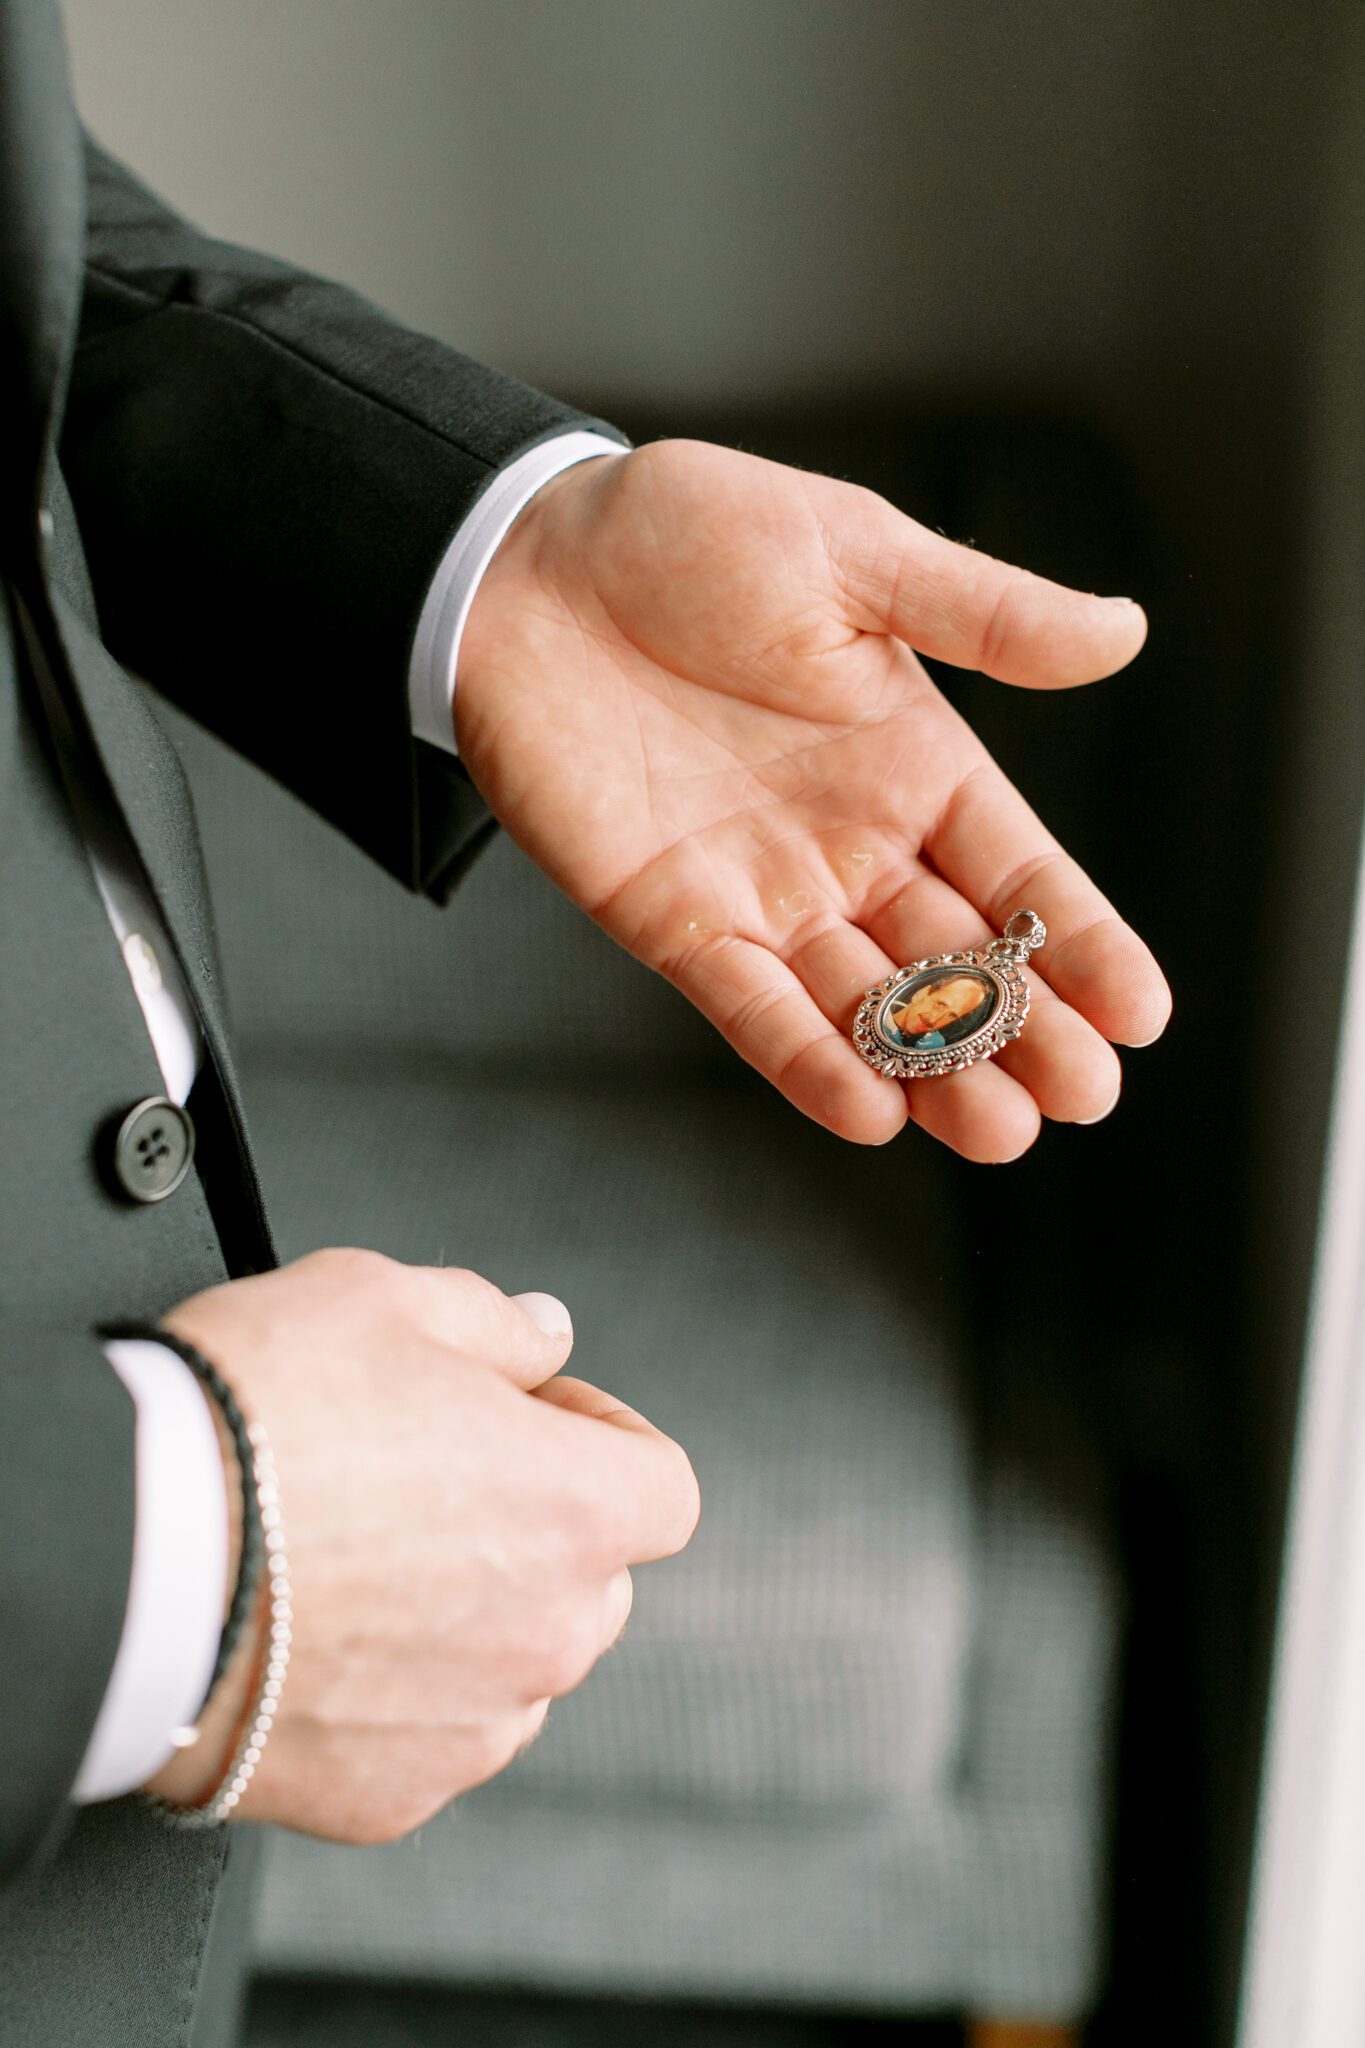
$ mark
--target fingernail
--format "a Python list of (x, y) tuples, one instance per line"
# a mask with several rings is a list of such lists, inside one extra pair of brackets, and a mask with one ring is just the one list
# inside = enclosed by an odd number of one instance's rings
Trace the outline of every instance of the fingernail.
[(1076, 1120), (1081, 1126), (1091, 1126), (1105, 1120), (1115, 1109), (1120, 1098), (1122, 1084), (1120, 1083), (1115, 1089), (1113, 1094), (1105, 1109), (1095, 1116)]
[(555, 1297), (546, 1293), (533, 1291), (518, 1294), (512, 1297), (532, 1320), (546, 1335), (557, 1338), (572, 1337), (573, 1329), (571, 1316), (565, 1305)]
[(1136, 600), (1127, 596), (1106, 596), (1102, 601), (1115, 606), (1136, 607)]

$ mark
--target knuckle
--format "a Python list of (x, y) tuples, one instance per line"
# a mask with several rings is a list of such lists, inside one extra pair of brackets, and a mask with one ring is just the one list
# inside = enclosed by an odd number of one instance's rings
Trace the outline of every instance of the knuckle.
[(631, 1489), (624, 1486), (597, 1486), (577, 1504), (570, 1531), (569, 1561), (576, 1571), (597, 1572), (619, 1566), (627, 1556), (639, 1523), (639, 1503)]
[(1013, 660), (1029, 588), (1034, 581), (1026, 570), (1013, 570), (994, 582), (989, 592), (980, 631), (978, 654), (980, 668), (988, 674)]
[(414, 1320), (431, 1321), (444, 1328), (454, 1316), (464, 1317), (478, 1312), (482, 1299), (491, 1288), (491, 1284), (475, 1273), (464, 1268), (439, 1266), (396, 1266), (393, 1273), (401, 1279), (401, 1304), (404, 1313)]
[(502, 1299), (502, 1293), (491, 1280), (471, 1269), (457, 1266), (442, 1266), (435, 1269), (439, 1283), (445, 1287), (455, 1287), (488, 1298)]
[(564, 1562), (571, 1570), (593, 1570), (604, 1547), (611, 1547), (617, 1525), (624, 1517), (626, 1494), (620, 1475), (609, 1465), (605, 1468), (587, 1457), (576, 1466), (566, 1466), (561, 1472), (550, 1518), (555, 1542)]
[(535, 1689), (537, 1693), (553, 1698), (565, 1696), (582, 1684), (606, 1647), (599, 1627), (590, 1627), (580, 1618), (564, 1629), (558, 1641), (543, 1657)]
[(697, 444), (679, 437), (666, 437), (655, 441), (644, 443), (629, 452), (627, 459), (631, 465), (633, 473), (639, 476), (659, 476), (667, 480), (697, 458)]
[(328, 1836), (358, 1846), (377, 1846), (398, 1841), (427, 1823), (451, 1799), (450, 1774), (439, 1744), (422, 1734), (385, 1730), (334, 1750), (327, 1774), (332, 1811), (344, 1824), (323, 1830)]
[(547, 1653), (543, 1659), (535, 1681), (537, 1690), (543, 1690), (544, 1695), (551, 1698), (560, 1698), (574, 1691), (585, 1679), (595, 1658), (582, 1655), (577, 1647), (564, 1644)]
[(427, 1823), (446, 1803), (446, 1798), (432, 1794), (420, 1799), (412, 1796), (385, 1801), (357, 1814), (346, 1832), (347, 1841), (357, 1847), (378, 1847), (400, 1841)]
[(523, 1327), (526, 1321), (512, 1306), (504, 1290), (486, 1276), (472, 1269), (455, 1267), (443, 1267), (430, 1274), (431, 1283), (449, 1305), (453, 1295), (458, 1296), (462, 1313), (480, 1330), (487, 1334), (496, 1332), (500, 1341), (510, 1341), (513, 1336), (535, 1339), (534, 1325)]
[(404, 1821), (399, 1820), (390, 1808), (359, 1816), (347, 1831), (345, 1839), (355, 1847), (378, 1847), (398, 1841), (410, 1830)]
[(871, 487), (838, 479), (838, 498), (829, 502), (837, 508), (837, 524), (830, 529), (837, 536), (848, 535), (861, 559), (872, 562), (883, 580), (889, 582), (905, 552), (905, 516), (883, 495)]
[(368, 1288), (387, 1283), (396, 1268), (395, 1262), (378, 1252), (365, 1247), (329, 1247), (312, 1254), (311, 1258), (333, 1283), (353, 1288)]
[(526, 1739), (525, 1723), (518, 1719), (486, 1725), (464, 1743), (460, 1774), (460, 1789), (468, 1789), (485, 1782), (501, 1773), (518, 1755)]

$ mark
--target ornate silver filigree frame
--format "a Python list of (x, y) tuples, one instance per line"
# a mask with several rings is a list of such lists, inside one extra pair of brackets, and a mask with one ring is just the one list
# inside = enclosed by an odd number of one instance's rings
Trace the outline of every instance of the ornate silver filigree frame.
[[(1010, 919), (1005, 936), (981, 950), (951, 952), (909, 963), (866, 993), (852, 1027), (855, 1047), (866, 1062), (891, 1079), (932, 1078), (958, 1071), (990, 1058), (1020, 1034), (1030, 1006), (1030, 989), (1021, 967), (1031, 951), (1046, 940), (1045, 928), (1033, 912), (1020, 912)], [(925, 971), (967, 968), (983, 976), (996, 987), (997, 1001), (985, 1024), (960, 1041), (940, 1048), (917, 1051), (894, 1045), (877, 1030), (877, 1022), (887, 997)]]

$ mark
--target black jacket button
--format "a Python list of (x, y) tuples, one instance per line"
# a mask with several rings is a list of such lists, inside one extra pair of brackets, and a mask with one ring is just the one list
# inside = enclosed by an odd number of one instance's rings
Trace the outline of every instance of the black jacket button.
[(187, 1110), (162, 1097), (149, 1097), (135, 1105), (124, 1118), (113, 1140), (113, 1169), (118, 1182), (125, 1193), (140, 1203), (156, 1203), (173, 1193), (185, 1178), (193, 1158), (195, 1139), (194, 1124)]

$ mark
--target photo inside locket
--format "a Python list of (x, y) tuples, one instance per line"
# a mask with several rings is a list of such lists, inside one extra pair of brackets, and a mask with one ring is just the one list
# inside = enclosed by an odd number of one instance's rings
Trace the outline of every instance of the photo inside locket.
[(897, 1050), (921, 1052), (948, 1048), (966, 1039), (987, 1025), (1001, 998), (998, 986), (979, 970), (954, 967), (929, 969), (903, 983), (884, 998), (876, 1020), (877, 1035)]

